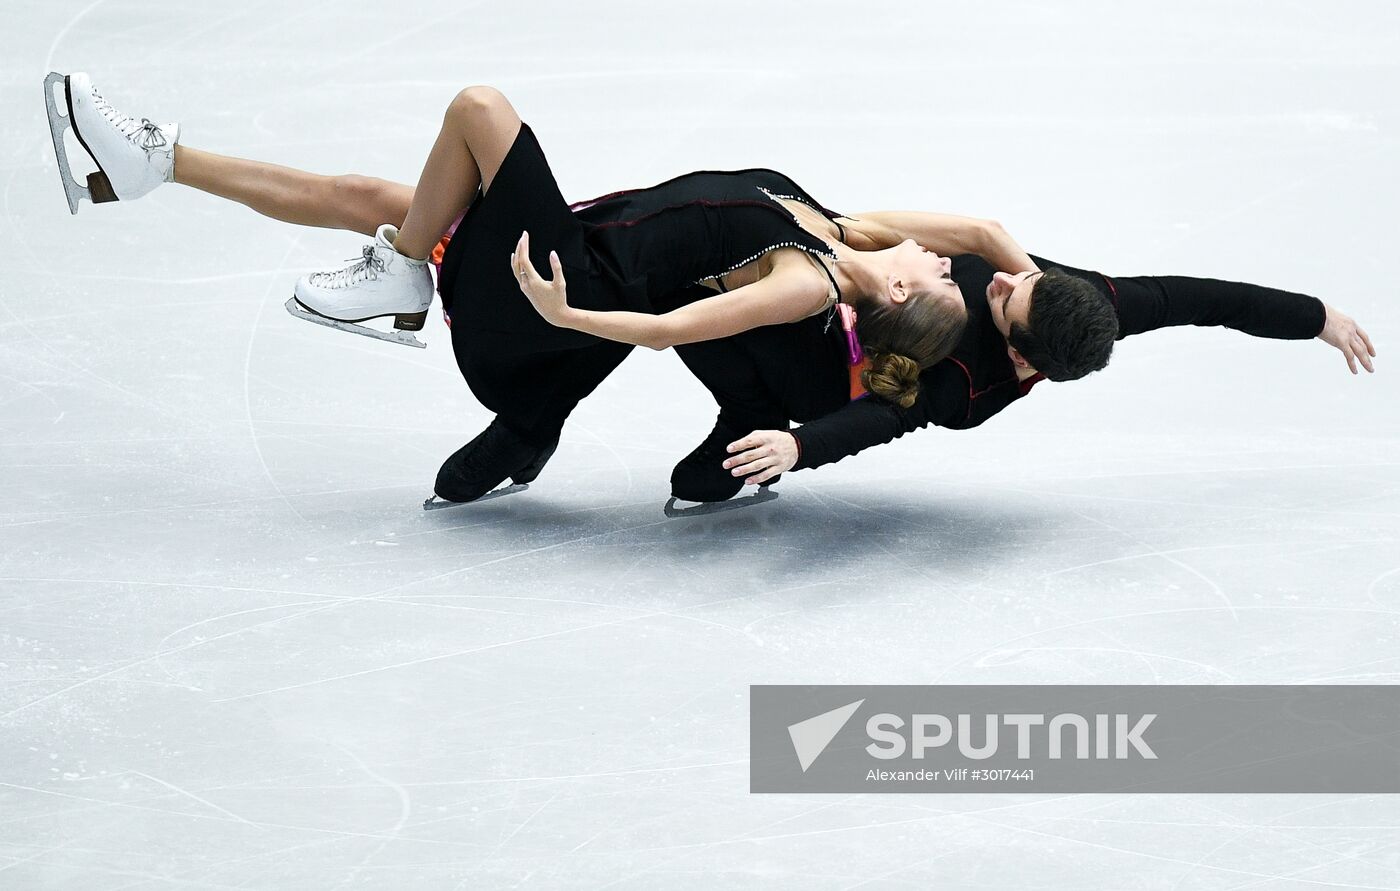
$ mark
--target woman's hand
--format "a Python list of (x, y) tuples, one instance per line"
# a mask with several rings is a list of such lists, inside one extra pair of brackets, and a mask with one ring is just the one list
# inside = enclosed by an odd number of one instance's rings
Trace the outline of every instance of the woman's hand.
[(550, 257), (552, 280), (547, 282), (537, 273), (529, 258), (529, 236), (527, 230), (522, 235), (511, 258), (512, 269), (521, 289), (544, 319), (555, 326), (566, 327), (569, 314), (564, 276), (557, 252), (551, 250)]
[(1329, 305), (1324, 304), (1326, 315), (1324, 327), (1317, 337), (1342, 352), (1352, 373), (1358, 374), (1358, 362), (1369, 372), (1374, 373), (1374, 368), (1371, 359), (1377, 354), (1368, 336), (1353, 319)]
[(767, 430), (752, 432), (747, 436), (728, 445), (727, 450), (732, 456), (723, 462), (723, 467), (730, 469), (733, 476), (746, 476), (745, 485), (759, 485), (792, 468), (799, 457), (795, 435), (787, 431)]

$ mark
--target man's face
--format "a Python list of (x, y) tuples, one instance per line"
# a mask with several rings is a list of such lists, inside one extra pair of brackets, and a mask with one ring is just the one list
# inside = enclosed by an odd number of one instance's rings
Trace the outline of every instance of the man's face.
[[(1043, 273), (1028, 271), (1014, 275), (1001, 272), (995, 273), (986, 290), (986, 295), (994, 322), (1003, 337), (1009, 338), (1012, 325), (1017, 323), (1028, 328), (1031, 303), (1031, 295), (1036, 278)], [(1008, 345), (1008, 352), (1016, 364), (1025, 364), (1018, 353)]]

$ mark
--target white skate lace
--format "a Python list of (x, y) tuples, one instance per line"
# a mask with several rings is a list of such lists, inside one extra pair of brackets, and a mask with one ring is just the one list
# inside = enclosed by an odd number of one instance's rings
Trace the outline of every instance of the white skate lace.
[(145, 118), (137, 120), (115, 109), (93, 88), (92, 95), (95, 109), (120, 132), (122, 136), (147, 152), (167, 147), (168, 143), (161, 128)]
[(338, 271), (315, 273), (310, 278), (310, 282), (319, 287), (334, 289), (347, 287), (371, 279), (378, 279), (378, 274), (386, 271), (386, 264), (378, 254), (374, 245), (365, 245), (362, 249), (362, 257), (357, 261), (353, 261), (352, 265)]

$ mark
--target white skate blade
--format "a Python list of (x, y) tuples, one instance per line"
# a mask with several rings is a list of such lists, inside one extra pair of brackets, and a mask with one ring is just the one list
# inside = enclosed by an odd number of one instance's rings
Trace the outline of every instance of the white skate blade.
[[(665, 516), (672, 519), (708, 515), (746, 508), (774, 500), (778, 497), (778, 493), (770, 488), (764, 487), (752, 495), (719, 502), (701, 502), (697, 503), (683, 502), (673, 496), (666, 503), (663, 509)], [(692, 504), (687, 507), (678, 507), (677, 504)]]
[(72, 128), (72, 121), (70, 116), (60, 111), (54, 97), (54, 85), (61, 82), (64, 86), (66, 97), (68, 88), (67, 76), (56, 72), (51, 72), (44, 81), (45, 99), (53, 143), (58, 164), (71, 214), (77, 215), (79, 199), (86, 198), (95, 204), (91, 190), (79, 184), (73, 176), (66, 151), (64, 136), (66, 130)]
[(426, 348), (426, 344), (414, 337), (411, 332), (399, 330), (384, 332), (358, 324), (331, 319), (311, 313), (303, 308), (297, 303), (296, 298), (292, 297), (285, 303), (285, 308), (293, 316), (322, 326), (370, 337), (384, 341), (422, 349)]
[(435, 495), (424, 501), (422, 506), (424, 511), (429, 511), (455, 507), (466, 507), (479, 504), (485, 501), (525, 491), (529, 488), (529, 483), (513, 483), (494, 490), (470, 502), (457, 502), (440, 499)]

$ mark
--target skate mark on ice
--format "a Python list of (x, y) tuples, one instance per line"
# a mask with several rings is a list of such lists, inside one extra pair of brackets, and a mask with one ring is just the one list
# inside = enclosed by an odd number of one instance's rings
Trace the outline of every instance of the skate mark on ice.
[(93, 10), (106, 0), (94, 0), (94, 1), (74, 15), (62, 28), (51, 43), (46, 54), (43, 70), (48, 71), (53, 71), (52, 60), (57, 47), (78, 22), (84, 18)]
[[(157, 277), (79, 273), (64, 273), (64, 280), (88, 280), (102, 282), (148, 284), (166, 286), (210, 284), (228, 282), (246, 278), (261, 278), (281, 275), (288, 272), (312, 272), (318, 270), (308, 267), (304, 269), (293, 267), (287, 269), (260, 270), (204, 276), (182, 277)], [(216, 301), (202, 300), (176, 304), (159, 304), (174, 306), (242, 305), (242, 301), (232, 298)], [(70, 313), (62, 316), (46, 317), (44, 319), (79, 317), (84, 313)], [(43, 271), (35, 270), (32, 274), (43, 275)], [(153, 201), (152, 197), (145, 197), (145, 201)]]
[[(395, 837), (380, 833), (333, 829), (317, 826), (237, 819), (217, 814), (206, 814), (164, 809), (145, 805), (87, 797), (30, 786), (0, 781), (0, 787), (47, 796), (93, 804), (110, 808), (119, 808), (159, 814), (165, 816), (191, 820), (214, 822), (222, 824), (244, 823), (263, 830), (288, 830), (333, 835), (337, 840), (360, 839), (393, 841)], [(468, 841), (451, 841), (416, 837), (404, 840), (419, 844), (456, 848), (485, 849), (487, 845)]]
[(1205, 582), (1230, 611), (1232, 619), (1238, 622), (1234, 604), (1218, 583), (1203, 572), (1176, 558), (1169, 556), (1169, 552), (1161, 550), (1138, 536), (1102, 519), (1074, 510), (1073, 513), (1088, 522), (1098, 524), (1116, 533), (1125, 539), (1149, 550), (1144, 556), (1155, 556), (1176, 566)]
[(163, 780), (138, 771), (127, 769), (125, 773), (143, 778), (173, 791), (213, 810), (251, 827), (262, 829), (262, 827), (185, 789)]
[(1100, 615), (1056, 626), (1035, 629), (963, 656), (946, 666), (930, 680), (929, 684), (945, 683), (950, 671), (959, 665), (970, 662), (1023, 640), (1103, 623), (1204, 613), (1227, 612), (1234, 618), (1236, 613), (1299, 612), (1348, 613), (1395, 617), (1400, 616), (1400, 611), (1380, 608), (1328, 606), (1322, 605), (1265, 605), (1261, 606), (1237, 606), (1230, 610), (1220, 607), (1182, 607), (1143, 611)]
[[(1266, 831), (1288, 847), (1295, 847), (1300, 840), (1311, 849), (1325, 854), (1334, 858), (1324, 863), (1312, 863), (1287, 873), (1283, 873), (1264, 879), (1253, 879), (1226, 887), (1232, 891), (1258, 886), (1262, 882), (1272, 882), (1296, 876), (1347, 860), (1358, 862), (1365, 862), (1359, 855), (1346, 853), (1336, 857), (1337, 851), (1309, 840), (1305, 836), (1268, 825), (1244, 826), (1227, 824), (1218, 829), (1224, 837), (1221, 841), (1201, 854), (1192, 867), (1181, 874), (1171, 886), (1172, 891), (1181, 887), (1190, 877), (1201, 869), (1211, 870), (1216, 868), (1205, 861), (1231, 845), (1239, 844), (1244, 836), (1258, 835), (1262, 831)], [(1233, 820), (1232, 814), (1203, 801), (1202, 806), (1217, 814), (1225, 821)], [(1144, 825), (1175, 826), (1175, 823), (1142, 821)], [(1372, 856), (1377, 852), (1376, 848), (1368, 848), (1365, 853)], [(1393, 844), (1379, 848), (1383, 850), (1393, 848)], [(1348, 883), (1345, 887), (1363, 887)], [(1361, 796), (1354, 796), (1348, 800), (1357, 800)], [(1227, 834), (1226, 829), (1235, 830)], [(1308, 884), (1316, 883), (1303, 880)]]
[(466, 649), (348, 673), (344, 674), (210, 701), (216, 703), (235, 702), (295, 690), (436, 662), (542, 640), (595, 630), (655, 616), (661, 614), (655, 613), (563, 629), (479, 646)]
[[(651, 853), (669, 851), (703, 852), (709, 849), (733, 844), (750, 845), (767, 841), (781, 841), (872, 830), (879, 831), (892, 827), (916, 825), (932, 821), (969, 819), (977, 815), (1006, 811), (1017, 812), (1071, 800), (1074, 795), (1059, 795), (1028, 801), (980, 808), (972, 812), (922, 808), (901, 808), (896, 805), (884, 805), (885, 809), (918, 811), (921, 815), (904, 819), (890, 819), (787, 833), (759, 835), (760, 827), (741, 832), (722, 840), (654, 846), (630, 850)], [(618, 878), (608, 885), (626, 883), (636, 876), (672, 865), (676, 860), (648, 867), (636, 873)], [(808, 813), (815, 814), (827, 810), (828, 804), (813, 807)], [(843, 804), (857, 796), (847, 795), (832, 804)], [(790, 821), (787, 817), (766, 825), (779, 825)]]
[[(642, 608), (622, 604), (561, 598), (535, 597), (525, 596), (460, 593), (432, 594), (416, 594), (407, 593), (378, 599), (383, 603), (413, 603), (402, 598), (420, 598), (429, 599), (438, 598), (498, 600), (507, 600), (511, 602), (537, 602), (550, 604), (583, 606), (607, 609), (636, 611)], [(481, 607), (481, 611), (502, 613), (508, 615), (534, 615), (502, 610), (489, 610)], [(422, 603), (414, 605), (429, 606), (432, 604)]]
[[(350, 338), (321, 337), (316, 329), (307, 329), (303, 327), (294, 333), (290, 329), (274, 328), (268, 332), (268, 336), (291, 341), (298, 346), (313, 348), (325, 348), (333, 345), (336, 350), (357, 352), (372, 357), (376, 362), (393, 361), (403, 363), (441, 376), (450, 380), (461, 380), (455, 365), (450, 368), (439, 367), (422, 358), (427, 354), (416, 349), (409, 351), (386, 351), (368, 342), (373, 338), (367, 337), (357, 340)], [(425, 336), (439, 329), (433, 323), (426, 321), (421, 333)], [(441, 429), (430, 432), (441, 434)], [(447, 334), (446, 329), (441, 329), (443, 334)]]
[(629, 464), (612, 444), (606, 438), (594, 433), (591, 429), (580, 424), (575, 421), (572, 426), (590, 437), (605, 449), (616, 461), (623, 471), (626, 477), (626, 487), (623, 496), (632, 491), (633, 487), (633, 478)]
[(190, 423), (190, 418), (167, 408), (157, 400), (126, 388), (82, 365), (54, 349), (49, 343), (33, 332), (28, 323), (18, 316), (3, 299), (3, 292), (0, 292), (0, 307), (53, 359), (45, 359), (32, 352), (24, 354), (25, 359), (52, 371), (63, 379), (51, 383), (55, 385), (66, 385), (81, 377), (89, 379), (129, 399), (130, 403), (178, 423)]
[[(162, 658), (195, 649), (218, 641), (277, 623), (280, 619), (232, 630), (224, 634), (189, 643), (173, 649), (155, 653), (144, 657), (123, 663), (107, 671), (55, 691), (14, 708), (0, 716), (0, 720), (7, 719), (21, 712), (97, 682), (101, 681), (132, 668), (158, 661)], [(305, 613), (316, 612), (312, 610)]]
[[(171, 632), (163, 637), (156, 645), (157, 649), (164, 648), (172, 638), (201, 626), (218, 622), (231, 618), (266, 611), (292, 609), (311, 605), (312, 603), (321, 604), (322, 600), (299, 603), (278, 604), (245, 609), (213, 616), (187, 625)], [(159, 659), (156, 664), (173, 680), (177, 679), (168, 668)]]
[(1154, 661), (1181, 663), (1200, 669), (1208, 674), (1222, 676), (1223, 680), (1195, 681), (1191, 683), (1227, 684), (1236, 682), (1236, 675), (1219, 666), (1178, 656), (1126, 647), (1090, 646), (1065, 646), (1048, 645), (993, 651), (990, 655), (997, 657), (996, 663), (984, 663), (980, 660), (977, 664), (1006, 664), (1008, 656), (1042, 652), (1047, 653), (1074, 652), (1119, 654), (1134, 657), (1141, 661), (1151, 674), (1153, 683), (1186, 683), (1172, 678), (1164, 679), (1157, 670)]
[(391, 835), (363, 857), (350, 873), (337, 887), (343, 887), (354, 882), (360, 873), (391, 841), (399, 838), (412, 812), (412, 804), (411, 797), (405, 787), (375, 772), (362, 759), (346, 748), (332, 741), (325, 740), (326, 743), (353, 761), (359, 769), (372, 779), (394, 792), (399, 802), (399, 816), (397, 822), (389, 831)]
[[(941, 580), (925, 566), (919, 563), (910, 562), (904, 555), (895, 552), (882, 542), (876, 540), (871, 543), (912, 576), (921, 577), (937, 587)], [(966, 606), (975, 610), (985, 618), (994, 619), (996, 615), (980, 601), (969, 596), (961, 590), (942, 592), (950, 593)], [(1125, 650), (1132, 650), (1131, 646), (1109, 630), (1100, 628), (1098, 633)], [(1052, 616), (1062, 619), (1067, 619), (1070, 615), (1052, 604), (1045, 604), (1043, 608)], [(984, 584), (978, 582), (971, 591), (989, 594), (997, 593)], [(1002, 644), (998, 644), (982, 652), (993, 651)], [(1150, 670), (1151, 665), (1144, 660)]]
[[(1209, 510), (1243, 513), (1245, 518), (1256, 515), (1281, 514), (1319, 514), (1326, 515), (1339, 514), (1349, 518), (1355, 518), (1355, 512), (1343, 510), (1247, 505), (1200, 501), (1185, 501), (1168, 498), (1147, 498), (1031, 488), (973, 481), (962, 481), (959, 485), (986, 491), (1024, 496), (1051, 497), (1058, 499), (1074, 499), (1117, 504), (1145, 505), (1150, 507), (1165, 506), (1185, 507), (1196, 511)], [(1400, 517), (1400, 512), (1384, 513), (1368, 513), (1366, 517)], [(1369, 465), (1335, 465), (1340, 468), (1383, 466)], [(1333, 465), (1310, 465), (1308, 466), (1329, 467)]]
[[(0, 375), (0, 379), (19, 388), (32, 392), (50, 403), (52, 407), (62, 412), (61, 404), (49, 392), (26, 381), (6, 375)], [(0, 406), (6, 406), (22, 397), (17, 394), (0, 402)], [(0, 328), (6, 327), (0, 324)]]
[[(360, 596), (327, 598), (333, 601), (325, 605), (256, 625), (244, 630), (266, 627), (285, 621), (306, 617), (356, 603), (405, 602), (385, 595), (389, 593), (455, 576), (489, 566), (611, 535), (625, 534), (669, 522), (665, 519), (618, 529), (611, 529), (574, 538), (524, 551), (515, 552), (468, 566), (386, 587)], [(278, 692), (277, 689), (263, 692)], [(254, 693), (248, 696), (262, 695)]]
[[(670, 617), (688, 621), (694, 619), (683, 614), (691, 611), (710, 608), (722, 604), (751, 599), (764, 595), (761, 591), (663, 610), (655, 610), (637, 615), (598, 622), (473, 647), (465, 649), (352, 672), (210, 701), (218, 703), (248, 700), (266, 695), (291, 691), (460, 657), (518, 645), (612, 627), (649, 619)], [(474, 566), (444, 574), (443, 577), (470, 571)], [(813, 587), (823, 582), (811, 582), (797, 587)], [(513, 556), (478, 565), (486, 565), (519, 556)], [(335, 604), (316, 611), (334, 608)]]
[[(1123, 562), (1128, 562), (1171, 554), (1254, 548), (1291, 548), (1304, 545), (1312, 545), (1316, 543), (1314, 538), (1295, 542), (1270, 541), (1229, 543), (1225, 544), (1190, 546), (1165, 550), (1152, 550), (1092, 561), (1045, 572), (1038, 578), (1043, 579), (1054, 576), (1076, 572), (1080, 570)], [(1286, 550), (1285, 556), (1300, 556), (1317, 551), (1328, 551), (1345, 548), (1361, 544), (1390, 543), (1392, 539), (1377, 539), (1365, 541), (1350, 541), (1337, 545), (1305, 551)]]
[(253, 349), (257, 338), (258, 328), (269, 296), (286, 266), (288, 260), (301, 244), (302, 235), (299, 231), (290, 241), (288, 248), (277, 265), (277, 270), (259, 302), (257, 310), (250, 328), (244, 360), (243, 387), (244, 404), (249, 434), (258, 461), (269, 484), (288, 509), (305, 525), (311, 525), (310, 520), (298, 510), (274, 478), (261, 447), (259, 436), (251, 405), (250, 375)]
[(1366, 599), (1371, 602), (1380, 605), (1380, 602), (1377, 596), (1377, 592), (1383, 582), (1387, 579), (1395, 575), (1400, 574), (1400, 565), (1382, 573), (1374, 578), (1368, 585), (1365, 592)]

